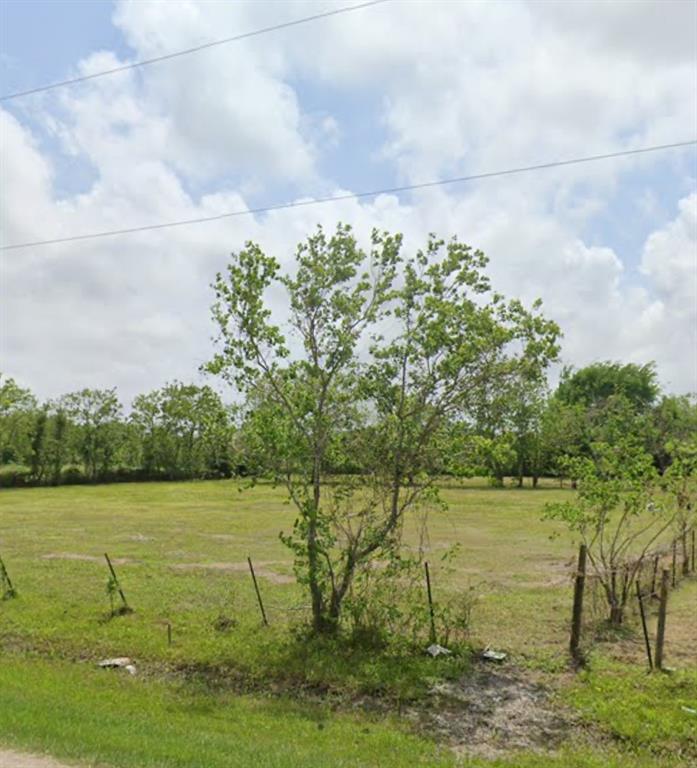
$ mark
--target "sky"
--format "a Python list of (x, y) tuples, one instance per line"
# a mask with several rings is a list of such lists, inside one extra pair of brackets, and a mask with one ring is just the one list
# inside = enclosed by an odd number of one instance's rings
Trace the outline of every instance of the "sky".
[[(4, 245), (131, 227), (612, 152), (697, 139), (697, 3), (692, 0), (542, 1), (389, 0), (383, 3), (45, 93), (0, 102), (0, 239)], [(538, 297), (563, 330), (562, 363), (579, 367), (600, 359), (656, 364), (661, 384), (673, 393), (697, 392), (697, 150), (695, 146), (398, 194), (388, 194), (136, 234), (0, 252), (0, 370), (46, 399), (85, 387), (117, 387), (123, 402), (174, 379), (204, 383), (198, 367), (213, 354), (210, 284), (234, 252), (253, 239), (291, 269), (294, 246), (319, 223), (331, 230), (338, 221), (350, 223), (365, 244), (372, 227), (403, 232), (407, 250), (420, 248), (430, 231), (457, 238), (487, 252), (492, 283), (503, 294), (530, 302)], [(0, 4), (0, 94), (7, 94), (354, 4), (357, 0), (260, 2), (3, 0)]]

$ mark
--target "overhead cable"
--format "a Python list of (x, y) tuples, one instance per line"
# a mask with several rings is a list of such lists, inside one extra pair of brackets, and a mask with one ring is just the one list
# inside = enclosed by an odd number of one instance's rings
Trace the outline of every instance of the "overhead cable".
[(204, 43), (193, 47), (155, 57), (134, 62), (109, 69), (21, 91), (0, 96), (0, 102), (6, 101), (71, 85), (169, 60), (215, 47), (277, 31), (381, 4), (389, 0), (371, 0), (356, 5), (344, 7), (281, 23), (229, 37)]
[(385, 194), (395, 194), (484, 179), (498, 177), (617, 158), (697, 145), (697, 138), (692, 140), (625, 150), (608, 153), (542, 163), (437, 180), (360, 192), (351, 192), (319, 198), (290, 201), (268, 206), (237, 210), (209, 216), (103, 231), (68, 236), (7, 245), (0, 247), (4, 251), (116, 236), (216, 221), (229, 218), (252, 215), (355, 199), (374, 197)]

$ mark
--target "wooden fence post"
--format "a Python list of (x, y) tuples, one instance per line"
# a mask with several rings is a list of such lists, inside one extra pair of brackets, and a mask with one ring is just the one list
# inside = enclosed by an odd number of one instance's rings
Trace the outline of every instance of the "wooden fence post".
[(677, 553), (677, 538), (672, 541), (672, 575), (671, 585), (674, 589), (676, 585), (676, 575)]
[(254, 586), (260, 609), (262, 617), (263, 623), (266, 626), (268, 626), (268, 622), (257, 581), (256, 578), (251, 559), (248, 555), (248, 563)]
[(658, 670), (663, 668), (664, 644), (667, 607), (670, 575), (669, 569), (663, 569), (662, 573), (660, 598), (657, 629), (655, 655), (655, 666)]
[(656, 597), (656, 586), (658, 566), (660, 557), (657, 553), (653, 560), (653, 569), (652, 580), (651, 593), (652, 597)]
[(430, 577), (428, 561), (424, 561), (426, 580), (430, 619), (430, 631), (431, 643), (436, 643), (436, 636), (435, 619)]
[(573, 604), (571, 635), (570, 636), (570, 651), (573, 661), (577, 664), (582, 663), (582, 657), (579, 649), (581, 637), (583, 604), (586, 570), (587, 548), (585, 544), (581, 544), (579, 550), (578, 564), (575, 578)]
[(0, 585), (5, 584), (5, 589), (0, 598), (4, 599), (8, 599), (16, 597), (16, 591), (10, 578), (3, 560), (0, 556)]
[(644, 637), (646, 650), (649, 666), (649, 670), (653, 670), (653, 665), (650, 642), (649, 638), (645, 613), (641, 591), (639, 580), (637, 578), (636, 583), (636, 589)]

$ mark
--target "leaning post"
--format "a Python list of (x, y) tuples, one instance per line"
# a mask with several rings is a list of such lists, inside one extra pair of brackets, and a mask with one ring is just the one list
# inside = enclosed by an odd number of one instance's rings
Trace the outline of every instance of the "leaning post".
[(579, 550), (578, 564), (575, 578), (573, 603), (572, 622), (570, 640), (570, 651), (573, 661), (578, 665), (582, 663), (582, 656), (580, 652), (583, 604), (586, 570), (587, 548), (585, 544), (581, 544)]
[(666, 620), (670, 575), (670, 569), (663, 569), (662, 574), (657, 629), (655, 655), (655, 667), (659, 670), (663, 668), (664, 645)]

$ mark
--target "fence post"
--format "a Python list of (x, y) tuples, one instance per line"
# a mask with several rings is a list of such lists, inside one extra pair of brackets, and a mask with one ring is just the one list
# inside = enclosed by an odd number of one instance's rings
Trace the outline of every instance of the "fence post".
[(573, 604), (572, 623), (570, 641), (570, 652), (573, 660), (576, 664), (580, 664), (582, 660), (579, 649), (581, 637), (581, 632), (586, 566), (587, 548), (585, 544), (581, 544), (579, 550), (578, 565), (575, 578)]
[(672, 582), (671, 582), (673, 589), (676, 585), (676, 571), (677, 549), (677, 538), (672, 541)]
[(656, 587), (657, 573), (659, 561), (659, 556), (658, 554), (654, 556), (653, 565), (652, 583), (651, 590), (651, 596), (655, 598), (656, 592)]
[(268, 626), (268, 622), (257, 581), (256, 578), (251, 559), (248, 555), (248, 563), (254, 586), (260, 609), (264, 626)]
[(660, 600), (658, 614), (658, 618), (655, 653), (655, 666), (658, 670), (663, 668), (663, 656), (665, 633), (666, 617), (670, 575), (669, 569), (662, 569)]
[(0, 586), (4, 583), (5, 589), (4, 593), (0, 597), (3, 599), (8, 599), (16, 596), (16, 592), (6, 568), (4, 562), (0, 556)]
[(107, 553), (104, 553), (105, 558), (113, 580), (114, 585), (115, 585), (120, 596), (123, 604), (123, 610), (127, 612), (132, 612), (127, 602), (126, 598), (116, 574), (111, 561)]
[(636, 583), (636, 589), (639, 606), (641, 620), (646, 650), (649, 666), (649, 670), (653, 670), (653, 665), (650, 642), (649, 638), (645, 613), (641, 591), (639, 580), (637, 578)]
[(436, 643), (436, 636), (435, 619), (430, 577), (428, 561), (424, 561), (426, 579), (428, 603), (429, 603), (430, 625), (430, 631), (431, 643)]

